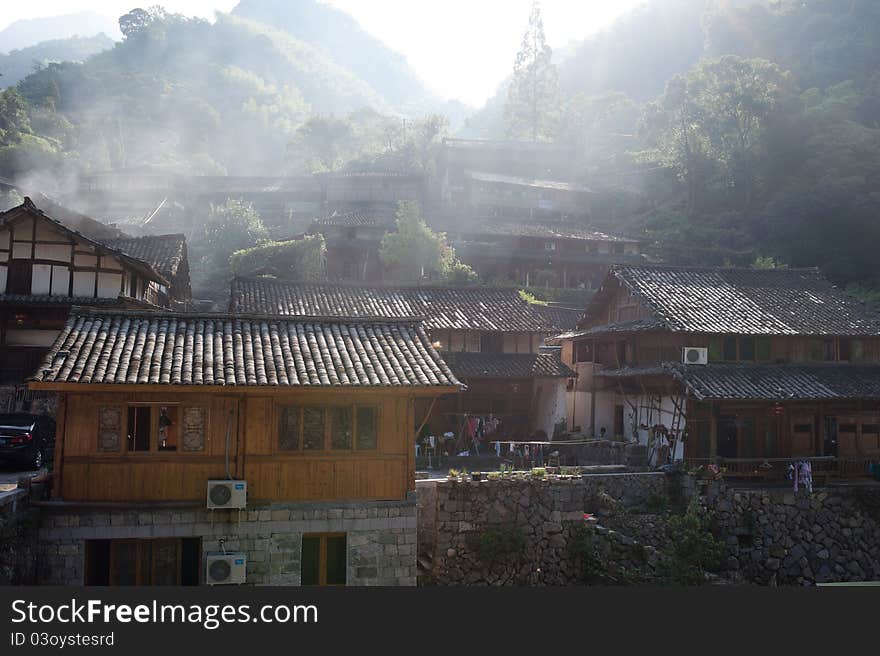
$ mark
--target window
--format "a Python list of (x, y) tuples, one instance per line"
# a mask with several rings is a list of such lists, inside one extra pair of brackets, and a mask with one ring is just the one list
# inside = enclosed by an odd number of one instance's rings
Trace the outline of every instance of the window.
[(557, 249), (557, 245), (555, 241), (548, 241), (544, 242), (544, 247), (545, 251), (556, 251)]
[(278, 450), (290, 452), (319, 451), (330, 449), (337, 451), (366, 450), (376, 449), (377, 443), (377, 408), (370, 406), (336, 405), (334, 406), (280, 406), (278, 417)]
[[(191, 452), (204, 451), (207, 421), (207, 409), (201, 406), (181, 407), (175, 404), (165, 403), (129, 405), (126, 411), (126, 423), (127, 451), (132, 452), (171, 452), (184, 451)], [(108, 451), (118, 450), (116, 435), (121, 422), (120, 409), (115, 407), (105, 407), (100, 409), (99, 430), (99, 450)]]
[(301, 585), (346, 585), (347, 553), (347, 542), (345, 534), (305, 534), (302, 540)]
[(330, 421), (331, 448), (335, 450), (351, 450), (353, 445), (352, 421), (352, 408), (349, 406), (336, 406), (329, 409)]
[(503, 353), (503, 338), (501, 334), (497, 333), (483, 333), (480, 338), (480, 352), (487, 353)]
[(33, 268), (31, 260), (13, 260), (9, 263), (6, 293), (11, 294), (31, 294), (32, 286), (32, 270)]
[(325, 409), (321, 407), (305, 407), (303, 410), (303, 448), (306, 450), (324, 450), (325, 416)]
[(835, 340), (832, 338), (817, 338), (810, 341), (810, 359), (814, 361), (831, 361), (835, 360)]
[(611, 254), (624, 254), (624, 243), (613, 243), (611, 246)]
[(120, 586), (164, 585), (171, 586), (194, 586), (199, 584), (201, 544), (198, 538), (164, 538), (160, 539), (125, 540), (86, 540), (85, 569), (85, 581), (87, 585)]
[(575, 362), (592, 362), (593, 358), (592, 347), (592, 341), (584, 341), (576, 342), (575, 349), (576, 347), (576, 353)]
[(755, 360), (756, 345), (755, 336), (741, 336), (739, 339), (739, 355), (738, 359), (742, 361), (751, 361)]
[(128, 407), (128, 448), (132, 451), (150, 451), (150, 436), (152, 420), (152, 408), (149, 406)]
[(359, 406), (356, 413), (357, 439), (356, 449), (360, 450), (371, 450), (377, 447), (377, 420), (375, 408), (367, 406)]
[(737, 337), (728, 335), (723, 337), (723, 361), (737, 361)]

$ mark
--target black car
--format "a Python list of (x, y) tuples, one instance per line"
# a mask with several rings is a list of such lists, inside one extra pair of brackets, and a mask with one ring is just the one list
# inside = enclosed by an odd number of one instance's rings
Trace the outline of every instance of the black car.
[(11, 462), (32, 469), (39, 469), (52, 454), (54, 447), (56, 425), (54, 420), (46, 416), (21, 413), (12, 413), (8, 414), (0, 414), (0, 461)]

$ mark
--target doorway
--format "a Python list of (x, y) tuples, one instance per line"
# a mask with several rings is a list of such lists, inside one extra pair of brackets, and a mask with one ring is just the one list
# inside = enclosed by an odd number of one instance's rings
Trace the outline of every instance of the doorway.
[(717, 455), (724, 458), (736, 458), (738, 454), (738, 437), (737, 432), (736, 417), (732, 415), (720, 415), (718, 425), (718, 432)]
[(836, 416), (825, 416), (823, 422), (823, 455), (837, 457), (838, 453), (838, 421)]

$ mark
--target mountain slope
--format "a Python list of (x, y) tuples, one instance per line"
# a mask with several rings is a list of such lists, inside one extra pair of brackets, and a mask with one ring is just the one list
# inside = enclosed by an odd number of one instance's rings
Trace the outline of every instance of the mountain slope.
[(114, 39), (120, 38), (121, 34), (115, 19), (93, 12), (78, 12), (64, 15), (15, 21), (0, 32), (0, 53), (30, 47), (49, 40), (66, 39), (76, 36), (89, 37), (103, 33)]
[(284, 30), (297, 39), (319, 48), (333, 61), (367, 83), (389, 102), (406, 114), (414, 108), (422, 108), (430, 99), (430, 95), (402, 55), (390, 49), (379, 40), (364, 31), (354, 18), (336, 8), (310, 0), (241, 0), (232, 13), (237, 16), (254, 20)]
[(276, 174), (284, 168), (287, 146), (296, 130), (309, 115), (324, 113), (344, 114), (368, 105), (383, 113), (393, 113), (393, 106), (361, 79), (329, 60), (323, 52), (284, 33), (253, 21), (221, 14), (215, 23), (173, 16), (152, 22), (147, 28), (81, 64), (53, 64), (21, 81), (18, 88), (31, 105), (55, 108), (77, 131), (75, 156), (90, 170), (150, 165), (206, 174)]
[(98, 53), (113, 47), (114, 42), (102, 33), (91, 37), (73, 37), (65, 39), (55, 39), (42, 42), (38, 44), (20, 49), (13, 50), (9, 53), (0, 55), (0, 88), (5, 88), (13, 85), (33, 72), (36, 66), (44, 66), (51, 62), (61, 62), (66, 61), (81, 62)]

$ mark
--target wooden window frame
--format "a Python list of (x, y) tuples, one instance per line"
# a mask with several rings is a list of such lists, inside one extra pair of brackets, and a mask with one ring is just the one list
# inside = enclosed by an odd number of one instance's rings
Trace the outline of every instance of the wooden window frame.
[[(106, 451), (101, 453), (119, 453), (129, 457), (144, 457), (191, 456), (199, 457), (208, 452), (208, 441), (210, 430), (211, 413), (209, 403), (187, 403), (178, 401), (168, 402), (130, 402), (119, 405), (123, 410), (123, 423), (120, 441), (126, 444), (117, 451)], [(131, 448), (132, 442), (128, 435), (128, 413), (130, 409), (136, 407), (147, 407), (151, 408), (150, 427), (150, 448), (146, 450), (136, 450)], [(205, 415), (203, 448), (199, 450), (183, 450), (183, 415), (185, 410), (193, 407), (202, 408)], [(159, 449), (159, 411), (160, 407), (173, 407), (177, 409), (177, 441), (175, 449)]]
[[(342, 404), (282, 403), (275, 404), (274, 425), (273, 454), (305, 456), (316, 455), (366, 453), (374, 453), (378, 451), (381, 420), (381, 405), (372, 403), (360, 403), (355, 402)], [(323, 449), (304, 449), (304, 414), (303, 410), (308, 407), (319, 408), (323, 411), (324, 420)], [(347, 407), (351, 412), (351, 448), (332, 448), (332, 427), (331, 414), (332, 408)], [(281, 437), (281, 420), (284, 409), (290, 407), (299, 408), (297, 449), (280, 449)], [(375, 424), (375, 446), (371, 448), (358, 448), (358, 421), (357, 416), (358, 410), (363, 408), (370, 408), (374, 410)]]
[[(136, 549), (135, 568), (135, 586), (156, 586), (156, 565), (157, 545), (162, 542), (171, 542), (175, 544), (176, 554), (175, 586), (180, 586), (182, 575), (182, 538), (149, 538), (147, 539), (111, 539), (109, 553), (109, 586), (113, 587), (119, 585), (116, 580), (117, 574), (115, 566), (114, 545), (121, 544), (134, 544)], [(142, 563), (147, 556), (149, 560), (149, 581), (144, 581), (142, 576), (143, 572)], [(150, 547), (148, 557), (146, 546)]]
[[(302, 536), (302, 542), (306, 539), (319, 539), (319, 552), (318, 569), (319, 581), (317, 586), (322, 587), (345, 587), (348, 583), (348, 541), (346, 532), (323, 532), (321, 533), (304, 533)], [(345, 582), (341, 584), (327, 584), (327, 542), (328, 538), (341, 538), (345, 538), (346, 556), (346, 561)]]

